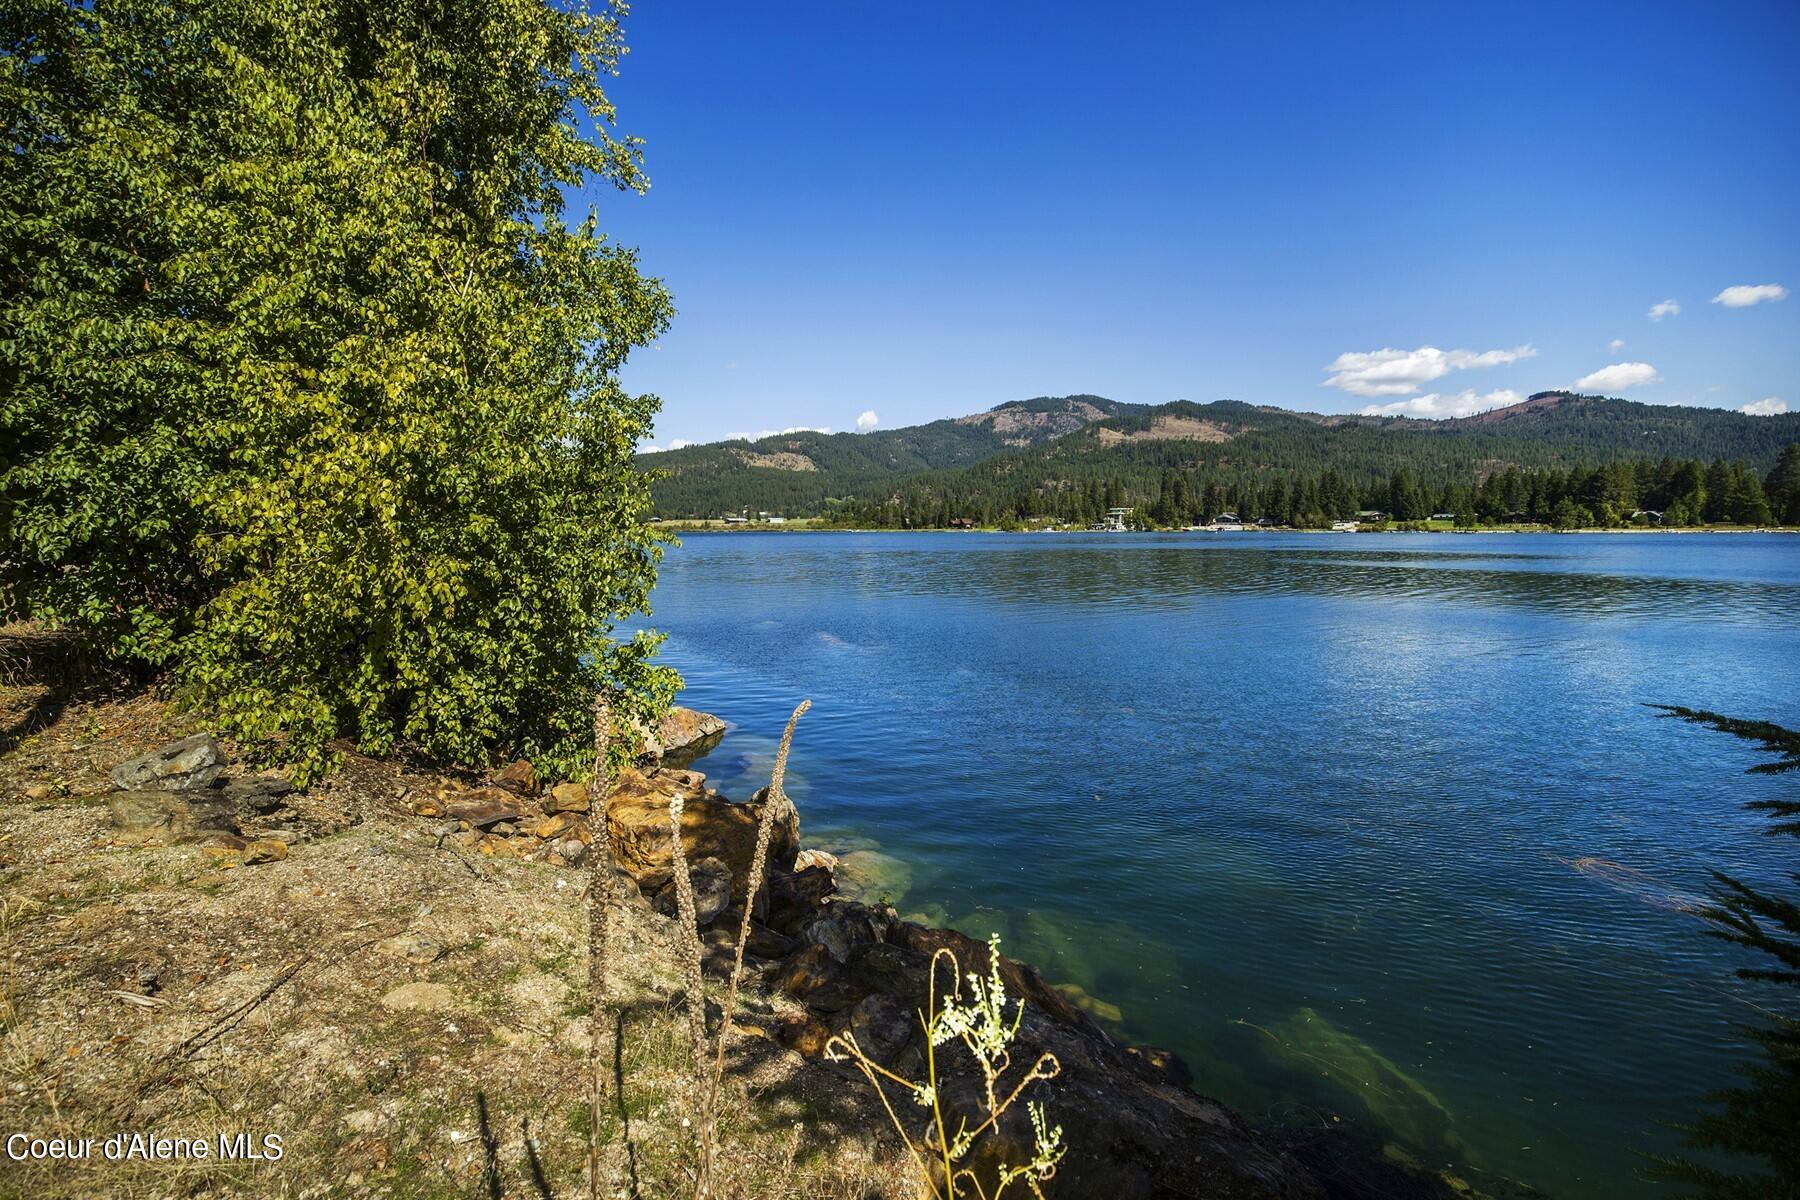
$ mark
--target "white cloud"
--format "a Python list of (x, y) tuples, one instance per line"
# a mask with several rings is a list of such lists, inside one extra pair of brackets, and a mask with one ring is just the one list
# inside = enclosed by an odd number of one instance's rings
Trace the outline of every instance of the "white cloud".
[(673, 451), (697, 444), (691, 440), (676, 438), (669, 441), (668, 449)]
[(1479, 394), (1472, 389), (1452, 394), (1432, 393), (1382, 405), (1370, 405), (1361, 410), (1361, 415), (1386, 416), (1402, 416), (1429, 419), (1440, 419), (1461, 417), (1522, 402), (1525, 398), (1515, 390), (1501, 389)]
[(1332, 373), (1324, 384), (1366, 397), (1411, 395), (1422, 386), (1455, 370), (1492, 367), (1536, 356), (1535, 347), (1524, 345), (1510, 350), (1475, 352), (1460, 349), (1447, 351), (1429, 346), (1410, 351), (1388, 348), (1370, 352), (1345, 352), (1326, 369)]
[(1777, 284), (1760, 284), (1756, 285), (1737, 285), (1725, 288), (1712, 299), (1713, 303), (1729, 308), (1738, 308), (1785, 299), (1789, 295), (1787, 287)]
[(1607, 366), (1582, 377), (1573, 384), (1574, 389), (1609, 393), (1622, 391), (1637, 386), (1660, 381), (1660, 377), (1654, 367), (1647, 363), (1639, 362), (1626, 362)]
[(1755, 416), (1769, 416), (1785, 414), (1789, 411), (1787, 403), (1776, 396), (1770, 396), (1760, 400), (1747, 404), (1739, 410), (1743, 413)]
[(1647, 316), (1653, 321), (1660, 321), (1669, 316), (1678, 315), (1681, 311), (1681, 305), (1675, 300), (1671, 298), (1655, 304), (1648, 310)]
[(829, 435), (833, 430), (829, 427), (818, 427), (796, 426), (783, 429), (765, 429), (753, 432), (735, 432), (727, 434), (722, 440), (729, 441), (737, 440), (758, 441), (765, 438), (804, 432), (812, 432)]
[(1616, 338), (1609, 342), (1608, 347), (1609, 352), (1613, 353), (1617, 353), (1625, 347), (1626, 343), (1623, 339)]
[(855, 424), (858, 432), (866, 432), (876, 427), (879, 423), (880, 418), (874, 410), (866, 410), (857, 417)]

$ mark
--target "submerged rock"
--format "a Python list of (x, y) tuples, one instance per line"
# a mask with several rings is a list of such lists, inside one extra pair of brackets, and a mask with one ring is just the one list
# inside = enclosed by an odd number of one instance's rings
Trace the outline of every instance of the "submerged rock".
[(1337, 1027), (1311, 1007), (1303, 1007), (1267, 1031), (1275, 1056), (1312, 1077), (1325, 1077), (1339, 1095), (1339, 1104), (1347, 1114), (1359, 1114), (1412, 1149), (1434, 1157), (1466, 1161), (1470, 1151), (1455, 1132), (1452, 1113), (1430, 1090), (1358, 1036)]
[(911, 889), (913, 872), (910, 864), (894, 856), (872, 849), (858, 849), (836, 855), (834, 875), (839, 890), (847, 896), (867, 902), (900, 904)]

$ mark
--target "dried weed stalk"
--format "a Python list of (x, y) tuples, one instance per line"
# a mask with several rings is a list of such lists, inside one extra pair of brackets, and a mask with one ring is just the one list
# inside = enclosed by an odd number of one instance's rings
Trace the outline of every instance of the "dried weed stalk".
[(697, 1200), (704, 1200), (709, 1195), (716, 1138), (717, 1113), (726, 1044), (731, 1029), (756, 902), (766, 874), (768, 851), (776, 819), (790, 805), (783, 788), (787, 760), (797, 722), (811, 706), (807, 699), (795, 708), (781, 739), (770, 784), (763, 803), (755, 847), (747, 878), (743, 912), (717, 1041), (710, 1046), (711, 1070), (707, 1071), (708, 1048), (701, 974), (701, 952), (695, 903), (682, 840), (681, 816), (684, 802), (678, 791), (671, 799), (672, 857), (682, 948), (682, 966), (687, 994), (687, 1011), (699, 1104), (695, 1193)]
[(600, 1200), (601, 1136), (605, 1070), (612, 1057), (611, 981), (608, 972), (615, 899), (611, 847), (606, 821), (611, 707), (603, 691), (595, 697), (593, 730), (595, 757), (590, 783), (588, 821), (593, 839), (589, 855), (588, 889), (589, 911), (589, 1016), (591, 1073), (589, 1170), (590, 1200)]
[[(929, 1196), (936, 1200), (998, 1200), (1012, 1184), (1021, 1181), (1042, 1200), (1042, 1184), (1053, 1178), (1066, 1151), (1060, 1126), (1050, 1127), (1041, 1104), (1026, 1101), (1035, 1139), (1031, 1158), (1022, 1164), (997, 1164), (989, 1189), (965, 1159), (976, 1140), (996, 1126), (1032, 1083), (1056, 1077), (1061, 1066), (1053, 1054), (1043, 1052), (1025, 1073), (1010, 1081), (1005, 1078), (1011, 1066), (1010, 1049), (1023, 1015), (1023, 1001), (1015, 1001), (1011, 1022), (1006, 1019), (1007, 996), (1000, 969), (999, 938), (990, 939), (990, 973), (985, 979), (972, 970), (966, 975), (970, 996), (964, 1000), (955, 955), (947, 947), (932, 956), (927, 1011), (919, 1016), (926, 1038), (926, 1079), (908, 1080), (869, 1058), (849, 1030), (828, 1040), (825, 1053), (833, 1061), (851, 1061), (867, 1079), (912, 1155)], [(939, 1085), (937, 1049), (959, 1041), (981, 1071), (983, 1088), (976, 1124), (959, 1114), (955, 1134), (950, 1133)], [(882, 1081), (895, 1085), (916, 1105), (930, 1110), (929, 1119), (915, 1131), (897, 1113)], [(946, 961), (956, 989), (937, 1007), (939, 960)]]

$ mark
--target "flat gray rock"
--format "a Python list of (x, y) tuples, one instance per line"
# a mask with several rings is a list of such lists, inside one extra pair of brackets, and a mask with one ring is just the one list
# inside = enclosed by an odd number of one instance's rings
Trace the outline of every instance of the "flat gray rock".
[(225, 770), (225, 755), (218, 742), (208, 734), (196, 734), (164, 746), (150, 753), (120, 764), (112, 769), (110, 777), (115, 786), (123, 790), (189, 791), (209, 788)]

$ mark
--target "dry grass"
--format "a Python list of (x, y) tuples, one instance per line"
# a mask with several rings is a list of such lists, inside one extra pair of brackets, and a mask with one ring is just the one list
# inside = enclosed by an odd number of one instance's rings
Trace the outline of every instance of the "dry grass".
[[(115, 845), (103, 800), (107, 767), (189, 730), (154, 698), (141, 693), (98, 700), (76, 697), (0, 759), (0, 1107), (10, 1128), (45, 1135), (103, 1136), (122, 1129), (202, 1136), (281, 1133), (285, 1152), (280, 1162), (26, 1164), (0, 1159), (0, 1197), (427, 1197), (583, 1195), (598, 1178), (603, 1196), (682, 1197), (693, 1191), (693, 1117), (701, 1108), (672, 924), (633, 893), (608, 909), (599, 960), (580, 872), (460, 852), (405, 809), (399, 794), (428, 782), (396, 764), (349, 756), (342, 772), (297, 799), (315, 830), (285, 861), (221, 872), (201, 847)], [(802, 1059), (767, 1037), (737, 1036), (716, 1095), (714, 1197), (899, 1198), (912, 1194), (900, 1147), (880, 1129), (880, 1114), (825, 1067)], [(738, 1002), (745, 1023), (770, 1030), (799, 1013), (784, 997), (747, 989)], [(391, 934), (426, 936), (443, 950), (433, 961), (412, 961), (382, 946)], [(408, 984), (442, 988), (442, 1007), (408, 1009), (383, 1001)], [(35, 696), (0, 690), (0, 701), (29, 712)], [(604, 1103), (592, 1104), (598, 1065)]]

